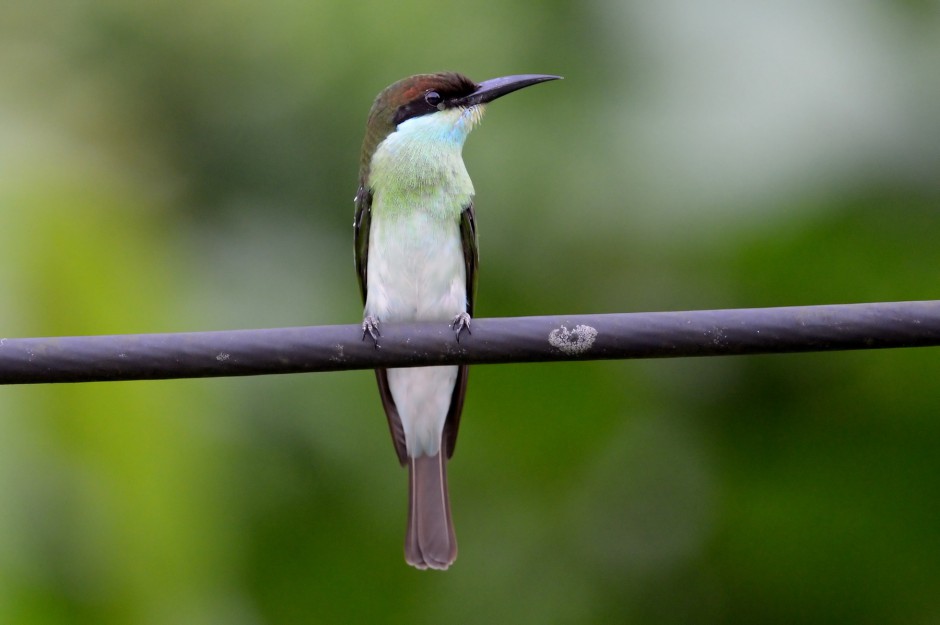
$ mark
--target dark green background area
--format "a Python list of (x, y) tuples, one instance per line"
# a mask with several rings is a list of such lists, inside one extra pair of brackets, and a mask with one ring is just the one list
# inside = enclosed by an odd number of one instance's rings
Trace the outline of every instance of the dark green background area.
[[(621, 312), (936, 299), (940, 262), (940, 7), (934, 2), (801, 3), (587, 2), (204, 2), (96, 0), (78, 3), (15, 0), (0, 6), (0, 337), (212, 330), (358, 322), (362, 315), (353, 267), (351, 226), (361, 137), (368, 108), (379, 89), (410, 73), (456, 69), (478, 80), (514, 73), (553, 73), (566, 78), (494, 102), (464, 151), (474, 181), (481, 248), (478, 316)], [(402, 560), (407, 475), (397, 465), (371, 372), (226, 379), (0, 388), (0, 622), (21, 624), (554, 623), (933, 623), (940, 618), (940, 353), (924, 349), (727, 358), (474, 367), (457, 452), (448, 471), (461, 556), (446, 574), (412, 571)]]

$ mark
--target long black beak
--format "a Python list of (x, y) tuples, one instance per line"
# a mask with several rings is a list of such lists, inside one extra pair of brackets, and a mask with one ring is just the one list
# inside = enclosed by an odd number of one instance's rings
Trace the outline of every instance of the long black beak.
[(531, 74), (508, 76), (487, 80), (480, 83), (475, 91), (469, 95), (454, 101), (454, 105), (467, 107), (480, 104), (484, 104), (505, 95), (529, 86), (548, 81), (562, 79), (560, 76)]

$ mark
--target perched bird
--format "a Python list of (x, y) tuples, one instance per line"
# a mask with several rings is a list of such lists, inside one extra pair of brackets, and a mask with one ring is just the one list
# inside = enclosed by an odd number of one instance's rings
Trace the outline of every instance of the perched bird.
[[(477, 236), (473, 203), (474, 189), (461, 156), (466, 137), (482, 117), (487, 102), (528, 86), (561, 77), (546, 75), (519, 75), (502, 77), (477, 83), (458, 73), (420, 74), (398, 81), (380, 92), (371, 109), (362, 148), (354, 224), (356, 268), (364, 304), (363, 338), (370, 336), (378, 348), (382, 322), (449, 321), (459, 341), (462, 330), (470, 331), (478, 264)], [(445, 466), (454, 451), (467, 382), (468, 366), (437, 366), (431, 367), (376, 370), (378, 386), (399, 461), (409, 469), (409, 509), (404, 551), (407, 563), (418, 568), (446, 569), (456, 560), (457, 546), (451, 517)]]

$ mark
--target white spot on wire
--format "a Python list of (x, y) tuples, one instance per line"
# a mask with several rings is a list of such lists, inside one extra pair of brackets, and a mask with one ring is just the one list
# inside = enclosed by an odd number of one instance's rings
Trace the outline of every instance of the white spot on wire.
[(339, 343), (333, 345), (334, 354), (329, 357), (331, 361), (340, 363), (345, 361), (344, 345)]
[(549, 343), (558, 350), (568, 355), (580, 355), (587, 352), (592, 346), (597, 335), (597, 330), (591, 326), (583, 325), (576, 326), (573, 330), (569, 330), (563, 325), (552, 331), (549, 336)]
[(223, 352), (221, 352), (216, 356), (216, 360), (220, 362), (224, 362), (228, 360), (230, 358), (230, 354)]

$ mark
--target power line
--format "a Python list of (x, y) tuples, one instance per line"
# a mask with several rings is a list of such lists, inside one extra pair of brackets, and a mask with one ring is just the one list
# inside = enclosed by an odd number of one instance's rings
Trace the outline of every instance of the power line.
[(212, 377), (330, 371), (426, 365), (685, 357), (935, 346), (940, 345), (940, 300), (926, 301), (744, 309), (474, 319), (470, 336), (464, 331), (458, 344), (448, 323), (384, 324), (377, 349), (370, 338), (363, 340), (360, 325), (347, 325), (185, 333), (0, 339), (0, 384), (23, 384)]

